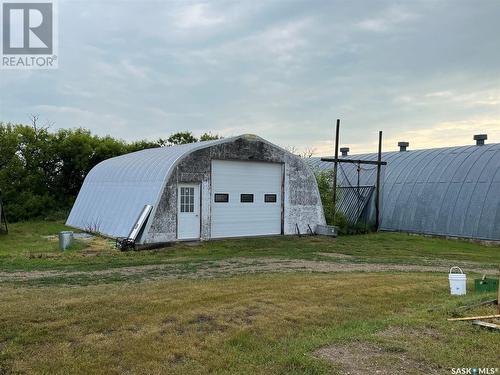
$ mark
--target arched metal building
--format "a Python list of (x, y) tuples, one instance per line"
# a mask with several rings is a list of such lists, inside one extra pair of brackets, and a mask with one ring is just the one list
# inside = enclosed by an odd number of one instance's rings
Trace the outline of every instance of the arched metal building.
[[(244, 135), (225, 139), (144, 150), (105, 160), (90, 171), (85, 180), (67, 221), (67, 225), (81, 229), (95, 231), (114, 238), (129, 237), (134, 229), (137, 233), (137, 243), (159, 243), (173, 241), (262, 235), (291, 234), (326, 224), (315, 177), (302, 159), (254, 135)], [(144, 213), (143, 221), (137, 219)], [(149, 206), (150, 212), (142, 211)]]
[[(487, 240), (500, 240), (500, 144), (481, 145), (383, 153), (382, 160), (387, 162), (387, 166), (383, 167), (381, 190), (381, 230), (398, 231)], [(343, 164), (338, 175), (340, 186), (357, 185), (357, 176), (356, 165)], [(376, 170), (372, 168), (361, 172), (360, 185), (374, 185)], [(312, 158), (307, 162), (316, 171), (332, 170), (333, 163), (323, 162), (318, 158)], [(377, 154), (365, 154), (349, 157), (353, 159), (377, 160)]]

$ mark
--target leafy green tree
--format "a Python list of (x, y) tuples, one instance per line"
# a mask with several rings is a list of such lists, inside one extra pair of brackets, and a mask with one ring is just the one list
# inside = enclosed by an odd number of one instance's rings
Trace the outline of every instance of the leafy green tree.
[(17, 221), (49, 217), (64, 218), (70, 209), (87, 174), (98, 163), (106, 159), (142, 149), (161, 146), (157, 142), (141, 141), (129, 143), (108, 136), (104, 137), (93, 135), (87, 129), (62, 129), (54, 133), (39, 125), (37, 116), (33, 116), (31, 126), (0, 123), (0, 189), (3, 193), (6, 214), (9, 221)]
[(198, 139), (189, 131), (185, 131), (183, 132), (178, 132), (171, 135), (169, 137), (167, 140), (169, 145), (176, 145), (192, 143), (198, 142)]
[(151, 148), (156, 148), (161, 147), (161, 146), (158, 141), (153, 141), (142, 140), (138, 141), (135, 141), (127, 145), (127, 151), (129, 152), (133, 152)]
[(333, 225), (334, 221), (334, 212), (333, 195), (331, 179), (331, 173), (327, 172), (321, 172), (316, 174), (316, 178), (321, 199), (323, 206), (326, 221), (328, 225)]
[(199, 141), (205, 141), (221, 139), (224, 137), (222, 137), (217, 134), (213, 134), (210, 132), (205, 132), (200, 136)]
[[(89, 171), (96, 165), (104, 160), (128, 153), (150, 148), (197, 142), (197, 138), (189, 131), (174, 133), (166, 140), (151, 141), (143, 140), (130, 143), (108, 136), (100, 137), (83, 128), (71, 129), (62, 129), (51, 133), (48, 126), (40, 126), (37, 116), (31, 116), (31, 125), (4, 123), (0, 122), (0, 190), (2, 191), (6, 214), (9, 221), (16, 221), (43, 218), (65, 218), (75, 199)], [(221, 137), (208, 133), (201, 135), (200, 140), (217, 139)]]
[(166, 147), (176, 145), (193, 143), (201, 141), (214, 140), (224, 138), (217, 134), (213, 134), (210, 132), (206, 132), (201, 135), (199, 139), (194, 136), (191, 131), (184, 131), (182, 132), (177, 132), (172, 134), (166, 139), (160, 138), (155, 142), (153, 147)]
[(46, 128), (38, 127), (35, 120), (34, 126), (5, 124), (0, 124), (0, 147), (1, 153), (0, 188), (3, 192), (6, 216), (11, 220), (26, 220), (33, 216), (38, 217), (43, 213), (57, 208), (57, 199), (50, 194), (50, 188), (55, 178), (54, 163), (55, 156), (51, 136)]
[(339, 226), (341, 230), (346, 227), (347, 223), (344, 216), (340, 212), (335, 213), (335, 207), (333, 201), (332, 176), (332, 171), (324, 171), (316, 174), (316, 178), (321, 199), (324, 211), (325, 218), (328, 225), (334, 225)]

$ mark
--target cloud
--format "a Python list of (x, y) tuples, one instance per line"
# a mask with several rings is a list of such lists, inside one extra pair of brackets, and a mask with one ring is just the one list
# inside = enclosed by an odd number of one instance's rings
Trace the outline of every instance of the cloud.
[[(125, 118), (114, 114), (91, 111), (76, 107), (44, 104), (34, 106), (29, 113), (41, 114), (41, 118), (43, 118), (54, 124), (54, 129), (63, 128), (74, 128), (81, 127), (89, 129), (97, 134), (104, 135), (112, 135), (118, 138), (130, 138), (130, 134), (125, 131), (130, 127)], [(137, 132), (135, 132), (134, 138), (137, 139)]]
[(465, 145), (470, 144), (474, 144), (473, 135), (478, 134), (488, 134), (489, 139), (498, 141), (500, 138), (500, 117), (491, 117), (485, 116), (483, 117), (473, 117), (469, 119), (458, 121), (445, 121), (433, 124), (432, 126), (420, 128), (403, 132), (393, 136), (385, 142), (384, 146), (388, 149), (396, 150), (397, 141), (409, 141), (411, 149), (418, 149)]
[(206, 3), (197, 3), (195, 4), (189, 4), (175, 12), (175, 17), (174, 26), (180, 29), (203, 29), (212, 27), (223, 23), (225, 19), (223, 15), (214, 13)]
[(276, 67), (290, 66), (293, 62), (297, 62), (301, 55), (300, 51), (304, 49), (308, 44), (307, 38), (308, 32), (313, 25), (310, 19), (306, 18), (299, 19), (271, 26), (264, 29), (249, 33), (242, 36), (230, 39), (214, 45), (204, 46), (200, 48), (177, 52), (176, 57), (188, 64), (199, 63), (201, 62), (209, 65), (223, 67), (238, 67), (231, 64), (263, 64), (263, 71)]
[(396, 6), (392, 6), (380, 13), (378, 16), (374, 17), (367, 18), (357, 23), (357, 27), (362, 30), (373, 32), (386, 32), (399, 25), (417, 19), (418, 15), (407, 11), (400, 7)]
[[(96, 132), (130, 140), (163, 137), (175, 131), (189, 129), (197, 134), (209, 131), (227, 136), (245, 133), (255, 133), (283, 146), (294, 146), (299, 150), (315, 146), (320, 153), (330, 154), (333, 147), (333, 124), (336, 118), (342, 118), (342, 145), (351, 146), (352, 153), (376, 151), (378, 130), (383, 130), (387, 149), (396, 149), (396, 141), (407, 137), (413, 147), (437, 144), (431, 130), (438, 124), (460, 124), (468, 129), (448, 130), (454, 135), (438, 139), (439, 146), (470, 143), (480, 119), (490, 119), (495, 126), (500, 115), (500, 54), (495, 37), (500, 31), (496, 16), (500, 10), (500, 2), (485, 2), (480, 8), (469, 2), (395, 2), (390, 0), (355, 2), (316, 2), (314, 6), (305, 1), (275, 2), (238, 2), (223, 0), (219, 1), (82, 2), (64, 1), (60, 3), (60, 66), (56, 71), (2, 71), (0, 78), (0, 121), (26, 122), (26, 113), (35, 113), (60, 127), (85, 126)], [(491, 126), (486, 128), (492, 142), (500, 140)]]
[(121, 66), (123, 69), (125, 74), (131, 76), (136, 79), (143, 80), (149, 79), (149, 73), (147, 68), (142, 65), (135, 64), (128, 60), (122, 60), (121, 62)]
[(48, 105), (38, 105), (33, 107), (38, 111), (45, 113), (52, 114), (62, 114), (74, 116), (79, 117), (86, 117), (91, 116), (94, 114), (88, 110), (84, 110), (80, 108), (64, 106)]
[(486, 106), (496, 107), (500, 108), (500, 88), (489, 88), (475, 91), (470, 89), (466, 92), (461, 92), (452, 90), (440, 91), (436, 91), (423, 94), (409, 95), (407, 94), (399, 95), (393, 98), (393, 102), (399, 104), (410, 106), (426, 106), (430, 107), (433, 105), (460, 105), (461, 107), (474, 108)]
[[(423, 124), (419, 127), (415, 129), (404, 131), (397, 131), (385, 132), (383, 147), (384, 152), (393, 151), (398, 151), (397, 143), (400, 141), (406, 141), (410, 144), (409, 149), (411, 150), (469, 145), (474, 145), (473, 135), (478, 134), (488, 134), (488, 138), (492, 143), (500, 141), (500, 117), (492, 117), (484, 116), (482, 117), (473, 117), (465, 120), (455, 121), (448, 121), (438, 122), (427, 126)], [(343, 142), (341, 137), (341, 146), (345, 145), (350, 147), (350, 154), (352, 155), (377, 152), (378, 146), (377, 133), (365, 134), (361, 142), (351, 142), (347, 143)], [(316, 156), (331, 156), (334, 152), (333, 137), (332, 140), (326, 140), (313, 143), (309, 147), (314, 147)], [(299, 151), (305, 150), (309, 146), (300, 146)]]
[(151, 107), (148, 108), (144, 108), (145, 111), (148, 111), (154, 115), (157, 116), (165, 118), (178, 117), (203, 118), (201, 117), (205, 116), (201, 113), (192, 113), (172, 112), (168, 112), (163, 110), (159, 108)]
[(426, 94), (425, 93), (425, 97), (434, 98), (449, 98), (453, 96), (453, 93), (450, 91), (436, 91), (438, 92), (433, 92)]

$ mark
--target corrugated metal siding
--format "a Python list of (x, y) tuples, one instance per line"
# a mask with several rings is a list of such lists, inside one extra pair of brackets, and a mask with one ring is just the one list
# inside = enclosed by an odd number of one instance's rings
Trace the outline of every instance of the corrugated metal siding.
[(91, 229), (111, 237), (126, 237), (129, 233), (145, 204), (153, 205), (156, 210), (157, 203), (165, 183), (178, 160), (195, 150), (226, 142), (229, 142), (239, 137), (175, 146), (143, 150), (102, 161), (90, 171), (85, 180), (69, 216), (66, 224), (73, 227), (83, 229)]
[[(383, 153), (383, 160), (388, 162), (383, 181), (382, 198), (381, 229), (482, 239), (500, 240), (500, 144), (491, 144), (483, 146), (466, 146), (402, 152)], [(307, 162), (316, 171), (333, 169), (333, 163), (322, 162), (319, 158), (310, 158)], [(361, 185), (375, 184), (375, 169), (361, 174)], [(343, 164), (343, 167), (352, 186), (356, 183), (356, 166)], [(377, 154), (365, 154), (348, 157), (350, 158), (376, 160)], [(343, 186), (347, 185), (344, 177), (339, 172), (339, 185)]]

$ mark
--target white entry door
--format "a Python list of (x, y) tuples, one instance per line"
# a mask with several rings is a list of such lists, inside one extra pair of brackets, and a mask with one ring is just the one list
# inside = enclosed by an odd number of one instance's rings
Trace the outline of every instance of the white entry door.
[(178, 217), (178, 239), (199, 239), (200, 235), (200, 188), (199, 184), (178, 184), (178, 203), (177, 207)]

